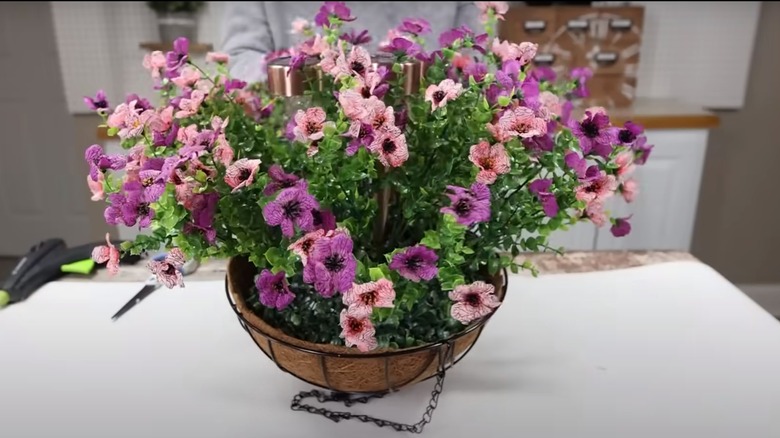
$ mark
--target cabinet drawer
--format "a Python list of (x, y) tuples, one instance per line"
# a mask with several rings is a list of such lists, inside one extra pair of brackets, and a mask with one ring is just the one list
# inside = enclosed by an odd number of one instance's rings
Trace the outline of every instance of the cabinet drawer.
[(543, 7), (513, 6), (505, 15), (505, 20), (499, 24), (499, 29), (498, 34), (501, 39), (516, 43), (520, 43), (525, 41), (537, 43), (541, 46), (549, 42), (555, 33), (556, 19), (556, 8), (552, 7)]
[(601, 73), (595, 75), (587, 81), (587, 86), (590, 96), (582, 100), (585, 106), (602, 106), (607, 108), (614, 107), (627, 107), (631, 105), (635, 97), (636, 85), (636, 78), (629, 77), (619, 74), (607, 74)]

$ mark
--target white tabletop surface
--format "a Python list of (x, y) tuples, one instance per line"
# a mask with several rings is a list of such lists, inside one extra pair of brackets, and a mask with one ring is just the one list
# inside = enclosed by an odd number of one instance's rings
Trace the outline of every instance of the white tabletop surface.
[[(538, 278), (512, 277), (508, 297), (469, 356), (449, 372), (439, 406), (423, 437), (449, 437), (738, 438), (780, 436), (780, 324), (711, 268), (696, 262), (676, 262), (609, 272), (542, 276)], [(334, 423), (317, 416), (288, 409), (293, 394), (311, 387), (278, 370), (257, 348), (238, 323), (226, 300), (222, 282), (192, 282), (184, 290), (158, 291), (115, 324), (109, 317), (138, 290), (139, 284), (75, 283), (50, 283), (25, 302), (0, 311), (0, 436), (12, 438), (37, 437), (120, 438), (189, 437), (394, 437), (402, 434), (360, 423)], [(430, 381), (351, 410), (405, 422), (417, 422), (427, 402), (432, 385)]]

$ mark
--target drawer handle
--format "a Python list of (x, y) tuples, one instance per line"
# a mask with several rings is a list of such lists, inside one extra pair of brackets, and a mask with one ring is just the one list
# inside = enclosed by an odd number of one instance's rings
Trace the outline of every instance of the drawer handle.
[(529, 33), (544, 32), (546, 29), (546, 22), (543, 20), (529, 20), (524, 22), (524, 30)]
[(594, 55), (594, 59), (597, 63), (606, 65), (610, 65), (615, 63), (618, 59), (618, 54), (615, 52), (600, 52)]
[(628, 19), (610, 19), (610, 28), (614, 30), (630, 30), (633, 24), (632, 20)]
[(569, 20), (567, 23), (567, 29), (572, 30), (584, 30), (588, 28), (589, 24), (587, 20), (577, 19), (575, 20)]
[(553, 64), (555, 59), (555, 55), (553, 54), (549, 54), (543, 53), (545, 54), (537, 54), (533, 60), (535, 65), (541, 65), (548, 66)]

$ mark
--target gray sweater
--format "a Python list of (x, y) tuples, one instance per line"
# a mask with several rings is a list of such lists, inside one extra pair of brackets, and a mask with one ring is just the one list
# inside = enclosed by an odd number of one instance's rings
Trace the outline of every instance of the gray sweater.
[[(298, 17), (312, 21), (323, 2), (227, 2), (222, 29), (223, 35), (221, 50), (231, 56), (230, 69), (234, 77), (250, 82), (264, 80), (265, 73), (260, 66), (264, 55), (272, 51), (288, 48), (300, 42), (300, 37), (291, 34), (291, 22)], [(478, 11), (472, 2), (345, 2), (357, 20), (345, 24), (343, 29), (368, 30), (373, 39), (367, 48), (373, 52), (380, 41), (384, 40), (388, 30), (398, 25), (405, 18), (424, 18), (430, 22), (433, 32), (426, 36), (428, 49), (438, 48), (438, 35), (447, 29), (465, 24), (478, 33), (482, 32)]]

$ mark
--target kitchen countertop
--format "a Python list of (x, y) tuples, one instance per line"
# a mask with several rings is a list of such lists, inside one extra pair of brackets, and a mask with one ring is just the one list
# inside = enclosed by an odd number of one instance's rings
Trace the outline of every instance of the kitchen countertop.
[[(671, 251), (573, 251), (561, 256), (551, 253), (538, 253), (520, 257), (521, 260), (528, 259), (532, 261), (538, 269), (540, 275), (550, 274), (587, 272), (613, 270), (676, 261), (693, 261), (698, 260), (690, 254), (685, 252)], [(115, 277), (111, 277), (105, 269), (100, 269), (92, 276), (88, 277), (73, 275), (62, 279), (66, 281), (81, 281), (88, 280), (104, 282), (114, 281), (119, 282), (135, 282), (144, 281), (150, 274), (144, 263), (139, 263), (133, 266), (123, 266)], [(224, 279), (226, 272), (227, 260), (211, 260), (203, 263), (195, 273), (185, 278), (185, 282), (192, 281), (211, 281)]]

